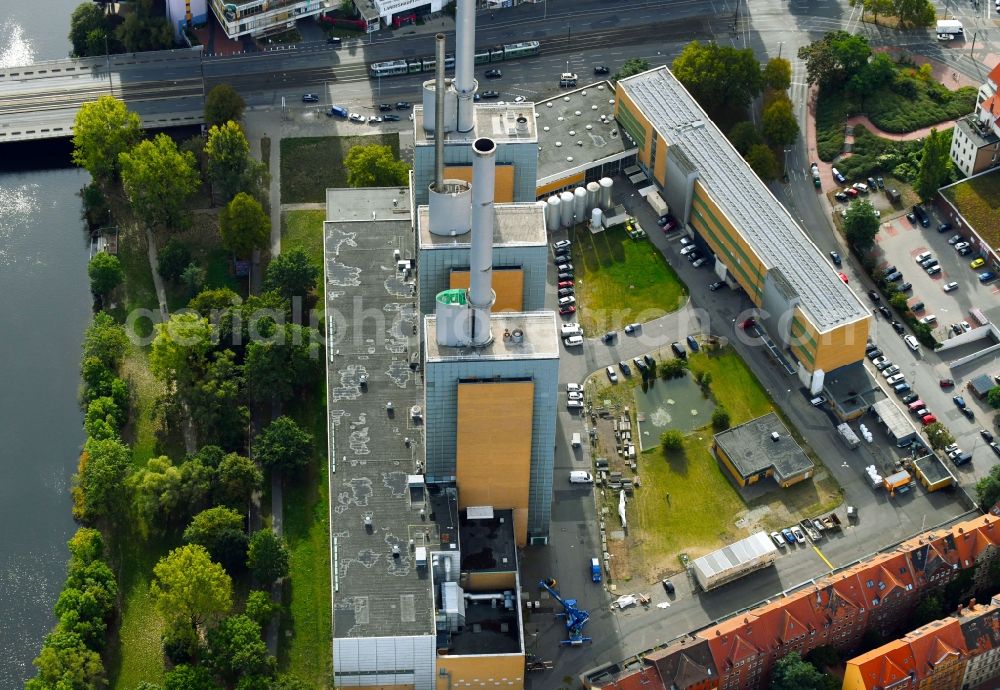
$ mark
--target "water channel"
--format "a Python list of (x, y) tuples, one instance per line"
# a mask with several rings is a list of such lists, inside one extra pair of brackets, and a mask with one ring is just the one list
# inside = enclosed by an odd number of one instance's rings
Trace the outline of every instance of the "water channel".
[[(51, 611), (64, 579), (67, 556), (65, 542), (74, 531), (68, 487), (83, 437), (78, 403), (80, 342), (91, 312), (85, 268), (88, 256), (77, 191), (88, 181), (85, 173), (71, 167), (10, 172), (22, 162), (5, 159), (0, 147), (0, 296), (0, 530), (0, 612), (0, 688), (19, 688), (34, 671), (31, 663), (54, 620)], [(69, 49), (67, 37), (70, 14), (80, 0), (47, 0), (43, 3), (0, 0), (0, 68), (67, 56)]]

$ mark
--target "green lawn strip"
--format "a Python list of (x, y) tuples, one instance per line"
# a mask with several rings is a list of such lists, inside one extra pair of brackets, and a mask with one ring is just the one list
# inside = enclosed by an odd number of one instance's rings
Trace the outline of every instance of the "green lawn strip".
[(282, 251), (286, 252), (295, 249), (301, 249), (306, 253), (311, 262), (322, 269), (323, 265), (323, 225), (325, 218), (325, 210), (294, 210), (282, 212), (281, 245)]
[(162, 648), (163, 621), (155, 609), (149, 591), (153, 568), (160, 558), (178, 544), (168, 540), (155, 538), (145, 539), (135, 530), (130, 530), (120, 538), (117, 547), (119, 588), (122, 605), (121, 619), (117, 638), (113, 639), (108, 651), (110, 686), (113, 690), (132, 690), (142, 681), (161, 683), (165, 669)]
[(573, 239), (572, 261), (575, 271), (575, 283), (579, 321), (588, 337), (611, 329), (617, 329), (633, 321), (644, 322), (677, 310), (682, 306), (687, 295), (686, 287), (655, 246), (647, 240), (630, 240), (622, 228), (614, 228), (594, 235), (585, 229), (570, 232)]
[(967, 180), (958, 185), (946, 189), (942, 192), (947, 199), (954, 203), (965, 219), (993, 246), (1000, 246), (1000, 179), (995, 175), (986, 175)]
[(347, 172), (343, 162), (350, 148), (357, 145), (389, 145), (395, 157), (399, 158), (399, 137), (396, 132), (363, 136), (286, 138), (280, 141), (281, 200), (283, 204), (293, 203), (324, 202), (327, 188), (347, 187)]
[[(110, 311), (119, 321), (124, 322), (128, 315), (139, 309), (149, 310), (153, 316), (158, 315), (158, 301), (149, 263), (146, 236), (144, 231), (135, 226), (124, 225), (119, 227), (118, 256), (124, 272), (124, 301)], [(136, 324), (136, 329), (140, 335), (146, 335), (153, 330), (148, 319), (140, 319)]]
[(122, 435), (132, 448), (134, 469), (143, 469), (150, 458), (158, 456), (160, 421), (158, 412), (157, 401), (166, 391), (165, 386), (153, 376), (149, 369), (148, 357), (146, 351), (138, 347), (132, 347), (127, 354), (122, 365), (122, 374), (129, 386), (132, 393), (131, 418)]
[(284, 490), (284, 532), (290, 551), (290, 577), (284, 588), (283, 606), (278, 653), (279, 667), (299, 677), (311, 688), (332, 688), (332, 636), (328, 509), (326, 407), (323, 385), (317, 385), (312, 395), (288, 412), (305, 428), (310, 430), (314, 437), (314, 458), (307, 471), (297, 478), (286, 478)]

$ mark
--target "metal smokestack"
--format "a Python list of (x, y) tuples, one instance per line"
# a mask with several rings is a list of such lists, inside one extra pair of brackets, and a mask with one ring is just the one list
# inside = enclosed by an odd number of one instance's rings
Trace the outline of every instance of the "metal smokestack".
[(473, 141), (472, 196), (472, 231), (470, 255), (470, 274), (469, 303), (472, 310), (471, 328), (471, 345), (476, 346), (488, 345), (492, 340), (490, 325), (491, 309), (496, 299), (492, 287), (492, 265), (494, 222), (494, 193), (496, 145), (492, 139), (480, 138)]
[(453, 85), (458, 97), (458, 113), (457, 130), (463, 133), (471, 131), (474, 125), (473, 99), (477, 86), (474, 76), (475, 46), (475, 0), (456, 0), (457, 5), (456, 20), (456, 51), (455, 74)]
[(438, 33), (435, 37), (436, 59), (435, 104), (435, 188), (439, 191), (443, 189), (444, 177), (444, 124), (445, 118), (444, 114), (445, 104), (445, 37), (443, 33)]

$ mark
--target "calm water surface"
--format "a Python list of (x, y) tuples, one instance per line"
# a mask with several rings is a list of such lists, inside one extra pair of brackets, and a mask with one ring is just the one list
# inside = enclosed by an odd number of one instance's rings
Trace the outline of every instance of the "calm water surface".
[[(70, 513), (69, 484), (83, 437), (80, 412), (76, 400), (79, 384), (79, 349), (90, 308), (86, 272), (87, 252), (76, 193), (87, 181), (86, 173), (69, 169), (0, 174), (0, 526), (0, 612), (0, 689), (17, 688), (33, 673), (31, 662), (53, 621), (51, 611), (65, 575), (66, 543), (74, 528)], [(69, 15), (78, 2), (66, 0), (35, 2), (0, 0), (0, 68), (68, 56)]]

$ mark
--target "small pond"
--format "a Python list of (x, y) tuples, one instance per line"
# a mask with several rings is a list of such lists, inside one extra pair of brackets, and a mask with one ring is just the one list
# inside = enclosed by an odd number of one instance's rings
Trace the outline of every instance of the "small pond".
[(691, 375), (687, 374), (681, 378), (667, 380), (655, 379), (644, 392), (641, 385), (634, 389), (635, 405), (638, 420), (640, 449), (646, 450), (659, 444), (661, 433), (669, 429), (677, 429), (686, 433), (711, 423), (711, 416), (714, 411), (715, 406), (712, 400), (704, 396), (701, 389)]

